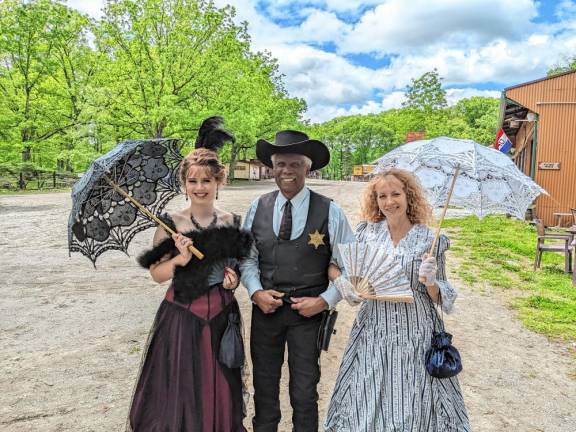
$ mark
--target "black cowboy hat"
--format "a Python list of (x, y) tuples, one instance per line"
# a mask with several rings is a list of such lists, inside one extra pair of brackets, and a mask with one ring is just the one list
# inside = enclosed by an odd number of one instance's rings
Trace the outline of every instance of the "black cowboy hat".
[(312, 140), (304, 133), (292, 130), (285, 130), (277, 133), (273, 144), (263, 139), (258, 140), (256, 144), (256, 156), (265, 166), (272, 167), (271, 155), (276, 154), (285, 154), (289, 153), (296, 154), (300, 154), (306, 156), (312, 160), (311, 171), (317, 170), (326, 166), (330, 160), (330, 154), (328, 148), (320, 141), (316, 140)]

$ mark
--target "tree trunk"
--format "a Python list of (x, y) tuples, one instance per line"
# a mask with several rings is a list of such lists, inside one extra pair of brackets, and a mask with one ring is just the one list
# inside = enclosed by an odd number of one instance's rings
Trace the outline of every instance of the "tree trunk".
[(238, 154), (239, 150), (238, 146), (236, 142), (232, 142), (231, 147), (231, 156), (229, 164), (228, 180), (231, 182), (234, 180), (234, 172)]

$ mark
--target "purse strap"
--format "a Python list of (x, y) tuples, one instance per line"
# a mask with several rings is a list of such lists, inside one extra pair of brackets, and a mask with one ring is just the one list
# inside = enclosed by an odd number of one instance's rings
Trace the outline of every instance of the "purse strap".
[[(438, 303), (433, 302), (431, 298), (432, 305), (433, 304), (435, 309), (436, 309), (437, 305), (440, 310), (439, 323), (440, 321), (440, 331), (444, 332), (445, 331), (444, 320), (442, 304), (442, 297), (441, 292), (439, 289), (438, 298), (439, 299)], [(436, 332), (436, 322), (434, 325), (434, 329)]]

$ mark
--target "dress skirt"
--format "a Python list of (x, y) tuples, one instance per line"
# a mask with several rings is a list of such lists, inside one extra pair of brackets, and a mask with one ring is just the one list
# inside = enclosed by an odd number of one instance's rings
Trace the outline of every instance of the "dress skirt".
[(228, 324), (228, 312), (239, 313), (239, 308), (232, 291), (223, 289), (221, 285), (215, 285), (210, 291), (188, 304), (182, 304), (174, 301), (174, 291), (171, 286), (157, 313), (146, 347), (128, 418), (126, 430), (130, 432), (246, 432), (242, 422), (244, 415), (241, 368), (228, 368), (220, 364), (217, 355), (221, 338)]

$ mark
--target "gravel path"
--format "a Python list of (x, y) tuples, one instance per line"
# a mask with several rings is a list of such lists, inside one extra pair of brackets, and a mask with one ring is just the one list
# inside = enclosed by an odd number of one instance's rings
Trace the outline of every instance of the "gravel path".
[[(154, 284), (147, 273), (136, 265), (134, 256), (151, 243), (152, 231), (141, 233), (131, 245), (131, 258), (115, 251), (102, 255), (96, 272), (87, 259), (78, 255), (68, 258), (66, 228), (70, 202), (68, 193), (0, 196), (0, 248), (2, 261), (0, 295), (0, 431), (18, 431), (120, 431), (123, 427), (144, 341), (166, 287)], [(480, 293), (454, 281), (460, 290), (456, 313), (447, 318), (447, 325), (463, 357), (464, 370), (460, 377), (473, 428), (477, 431), (521, 431), (576, 432), (576, 365), (574, 345), (550, 341), (525, 329), (515, 317), (504, 294), (486, 287)], [(322, 355), (322, 379), (319, 390), (323, 418), (349, 331), (357, 311), (342, 303), (337, 331), (329, 352)], [(358, 222), (359, 195), (365, 184), (315, 181), (309, 184), (316, 190), (333, 198), (344, 208), (352, 223)], [(218, 202), (223, 208), (243, 214), (254, 197), (275, 187), (271, 181), (227, 187)], [(284, 416), (281, 431), (290, 431), (290, 410), (286, 390), (282, 400)], [(238, 289), (238, 295), (248, 329), (250, 304), (243, 289)], [(184, 201), (176, 198), (170, 208), (183, 207)]]

